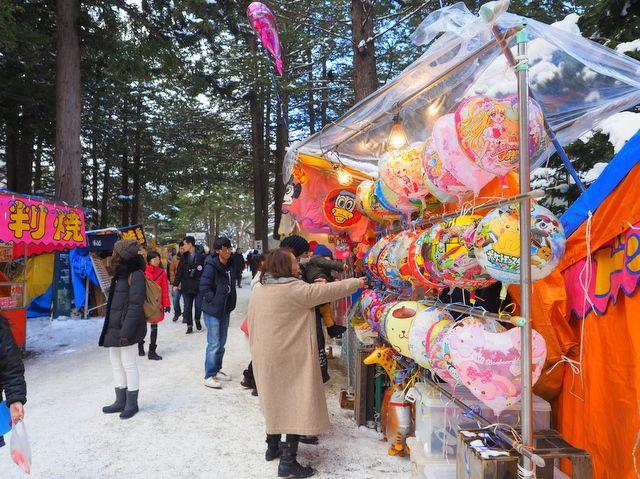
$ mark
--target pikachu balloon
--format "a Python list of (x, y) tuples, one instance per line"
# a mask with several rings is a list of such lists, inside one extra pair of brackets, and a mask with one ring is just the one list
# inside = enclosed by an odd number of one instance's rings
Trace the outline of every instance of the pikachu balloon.
[[(518, 283), (520, 275), (520, 204), (511, 204), (493, 210), (478, 223), (474, 240), (474, 249), (477, 260), (489, 275), (504, 283), (509, 284)], [(531, 256), (532, 280), (539, 280), (550, 274), (557, 266), (565, 251), (566, 241), (564, 230), (559, 220), (547, 209), (535, 203), (531, 205)]]

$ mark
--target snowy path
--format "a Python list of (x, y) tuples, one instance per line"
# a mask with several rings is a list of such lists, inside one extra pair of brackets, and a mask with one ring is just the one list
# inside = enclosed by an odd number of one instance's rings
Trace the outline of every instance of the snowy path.
[[(37, 354), (27, 359), (28, 402), (26, 409), (26, 421), (33, 449), (33, 478), (59, 479), (112, 478), (231, 478), (236, 479), (277, 477), (277, 461), (266, 463), (263, 458), (264, 448), (263, 422), (257, 399), (239, 385), (240, 376), (249, 359), (248, 343), (239, 328), (248, 304), (249, 288), (246, 284), (239, 292), (238, 308), (232, 315), (224, 368), (235, 380), (220, 391), (202, 386), (203, 356), (206, 338), (203, 333), (184, 336), (184, 325), (166, 320), (160, 324), (158, 351), (165, 359), (156, 363), (141, 357), (140, 414), (128, 421), (122, 421), (115, 415), (104, 415), (100, 408), (113, 400), (113, 386), (107, 351), (96, 346), (102, 320), (48, 322), (49, 320), (29, 321), (29, 349)], [(407, 459), (391, 458), (386, 455), (386, 443), (379, 442), (376, 433), (355, 426), (350, 412), (339, 409), (337, 393), (347, 380), (331, 360), (331, 380), (327, 395), (333, 427), (318, 446), (300, 445), (300, 463), (310, 464), (320, 471), (318, 478), (409, 478), (411, 467)], [(7, 447), (0, 449), (0, 478), (7, 479), (26, 477), (12, 464)]]

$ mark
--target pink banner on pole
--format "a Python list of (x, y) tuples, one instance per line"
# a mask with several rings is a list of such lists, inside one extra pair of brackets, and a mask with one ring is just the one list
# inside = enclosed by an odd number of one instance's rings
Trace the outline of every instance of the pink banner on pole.
[(15, 195), (10, 193), (0, 193), (0, 241), (5, 243), (13, 242), (17, 249), (22, 250), (21, 246), (28, 245), (28, 253), (63, 250), (86, 246), (86, 241), (84, 212), (82, 208), (73, 207), (26, 196)]
[(600, 315), (605, 313), (610, 301), (616, 303), (620, 291), (629, 297), (635, 292), (640, 282), (640, 224), (639, 222), (600, 248), (592, 254), (590, 278), (586, 278), (586, 258), (568, 268), (564, 273), (564, 278), (569, 310), (580, 319), (593, 311)]

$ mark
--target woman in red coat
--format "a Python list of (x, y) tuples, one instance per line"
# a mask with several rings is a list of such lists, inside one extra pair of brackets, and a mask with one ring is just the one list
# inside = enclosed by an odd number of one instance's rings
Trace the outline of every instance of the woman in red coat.
[[(145, 272), (145, 276), (160, 286), (162, 292), (161, 303), (163, 311), (151, 325), (150, 342), (148, 357), (151, 360), (160, 360), (163, 358), (156, 353), (158, 324), (164, 319), (164, 314), (170, 310), (170, 304), (168, 284), (168, 280), (166, 272), (161, 266), (161, 256), (155, 251), (149, 251), (147, 254), (147, 264)], [(139, 356), (145, 356), (144, 345), (144, 340), (139, 342)]]

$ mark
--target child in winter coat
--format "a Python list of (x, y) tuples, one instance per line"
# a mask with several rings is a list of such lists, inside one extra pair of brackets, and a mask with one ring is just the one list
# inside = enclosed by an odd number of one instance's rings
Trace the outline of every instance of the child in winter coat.
[[(339, 261), (334, 261), (331, 249), (319, 243), (315, 248), (312, 256), (304, 270), (305, 281), (309, 283), (315, 283), (318, 279), (322, 279), (328, 282), (333, 282), (332, 271), (344, 272), (346, 265)], [(320, 313), (326, 326), (329, 336), (333, 338), (341, 336), (346, 331), (346, 327), (335, 324), (332, 305), (333, 304), (327, 303), (319, 306)]]
[[(145, 276), (160, 286), (162, 292), (161, 299), (161, 304), (163, 311), (158, 317), (155, 322), (151, 324), (150, 343), (148, 357), (149, 360), (162, 360), (162, 357), (158, 355), (156, 351), (157, 345), (158, 323), (164, 319), (164, 313), (170, 312), (170, 304), (168, 288), (168, 280), (167, 275), (164, 269), (161, 265), (161, 258), (159, 253), (155, 251), (149, 251), (147, 254), (147, 265), (145, 271)], [(144, 346), (144, 339), (138, 343), (140, 357), (145, 355)]]

